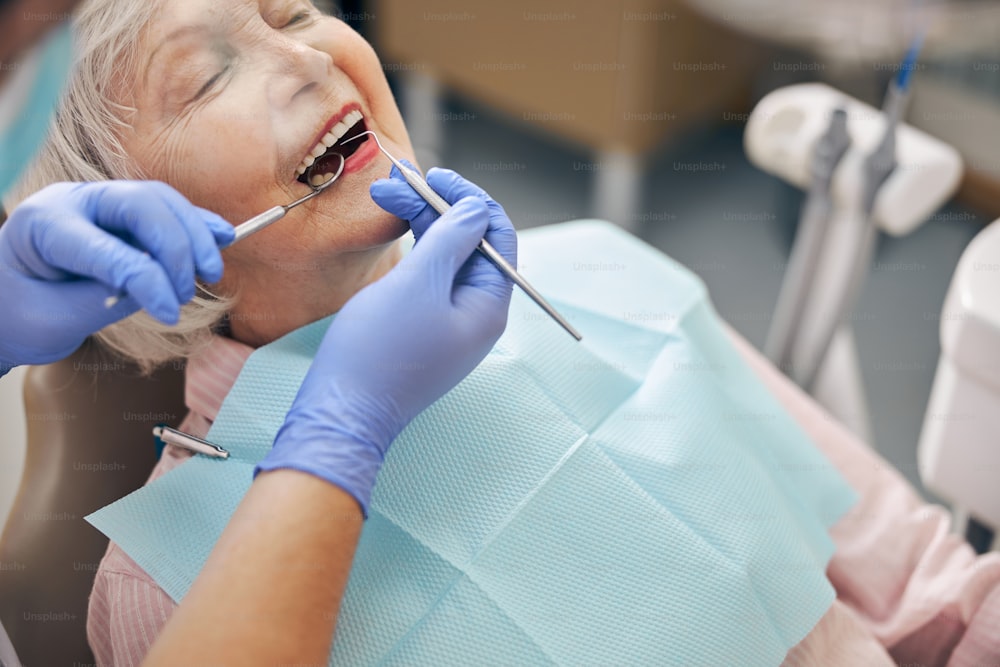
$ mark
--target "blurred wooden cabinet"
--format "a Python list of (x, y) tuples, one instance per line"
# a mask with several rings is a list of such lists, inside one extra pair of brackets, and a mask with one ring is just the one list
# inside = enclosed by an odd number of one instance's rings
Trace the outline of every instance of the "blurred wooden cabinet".
[(523, 0), (462, 2), (458, 0), (375, 0), (375, 40), (387, 69), (407, 69), (430, 75), (448, 87), (541, 129), (595, 150), (640, 154), (699, 119), (721, 119), (722, 111), (738, 108), (756, 68), (763, 62), (764, 48), (720, 24), (705, 19), (677, 0), (585, 0), (574, 2)]

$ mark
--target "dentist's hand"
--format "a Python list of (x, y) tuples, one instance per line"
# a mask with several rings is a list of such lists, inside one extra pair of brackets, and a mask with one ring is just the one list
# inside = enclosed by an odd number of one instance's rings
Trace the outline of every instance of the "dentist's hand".
[(387, 211), (410, 221), (419, 239), (411, 252), (386, 276), (362, 290), (336, 315), (268, 456), (258, 465), (257, 472), (289, 468), (313, 474), (346, 490), (358, 501), (367, 516), (374, 480), (390, 444), (414, 417), (461, 381), (488, 353), (505, 328), (512, 289), (512, 283), (474, 249), (483, 236), (516, 266), (516, 234), (503, 209), (478, 187), (450, 171), (432, 169), (428, 181), (454, 207), (441, 218), (397, 175), (371, 185), (372, 198)]
[[(48, 363), (68, 356), (90, 335), (142, 308), (168, 325), (178, 321), (180, 305), (194, 297), (196, 274), (209, 283), (220, 280), (224, 267), (217, 247), (232, 240), (234, 228), (214, 213), (194, 206), (164, 183), (111, 181), (95, 183), (58, 183), (37, 192), (12, 211), (0, 232), (0, 374), (19, 364)], [(104, 307), (105, 299), (125, 289), (130, 295), (111, 308)]]

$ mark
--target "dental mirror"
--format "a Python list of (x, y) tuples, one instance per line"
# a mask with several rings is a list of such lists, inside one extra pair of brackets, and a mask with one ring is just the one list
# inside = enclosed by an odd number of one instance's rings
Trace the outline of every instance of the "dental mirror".
[[(346, 159), (341, 155), (337, 154), (340, 159), (339, 168), (327, 180), (317, 184), (312, 184), (312, 171), (307, 172), (307, 179), (311, 192), (288, 204), (276, 206), (234, 227), (234, 238), (229, 244), (220, 245), (220, 249), (227, 248), (283, 218), (289, 210), (315, 197), (323, 192), (339, 179), (343, 172)], [(122, 289), (119, 293), (106, 298), (104, 304), (107, 309), (113, 307), (128, 294)]]

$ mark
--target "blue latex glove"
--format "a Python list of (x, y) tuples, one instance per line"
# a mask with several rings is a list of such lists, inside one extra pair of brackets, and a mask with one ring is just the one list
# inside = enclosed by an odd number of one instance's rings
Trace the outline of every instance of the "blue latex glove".
[[(210, 283), (220, 280), (224, 268), (217, 245), (230, 243), (234, 228), (215, 213), (194, 206), (164, 183), (110, 181), (95, 183), (60, 183), (45, 188), (18, 205), (0, 229), (0, 308), (0, 375), (16, 365), (47, 363), (69, 356), (88, 336), (142, 308), (166, 324), (178, 321), (180, 305), (195, 296), (195, 274)], [(129, 296), (110, 308), (105, 307), (104, 300), (125, 288)]]
[(373, 182), (370, 191), (375, 202), (397, 216), (410, 221), (418, 240), (412, 251), (389, 273), (354, 296), (334, 318), (272, 448), (255, 472), (290, 469), (311, 473), (342, 488), (358, 500), (366, 516), (377, 473), (392, 441), (414, 417), (461, 381), (488, 353), (505, 328), (513, 284), (474, 249), (483, 236), (516, 266), (516, 234), (506, 213), (484, 191), (449, 170), (431, 170), (428, 181), (454, 208), (440, 218), (396, 173), (392, 179)]

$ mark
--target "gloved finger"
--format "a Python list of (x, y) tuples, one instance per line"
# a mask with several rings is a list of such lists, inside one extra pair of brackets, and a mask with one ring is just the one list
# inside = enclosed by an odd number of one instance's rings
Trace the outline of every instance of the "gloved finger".
[[(392, 165), (390, 172), (390, 179), (399, 180), (405, 182), (405, 178), (396, 165)], [(423, 172), (413, 163), (409, 160), (401, 157), (400, 162), (405, 166), (422, 176)]]
[(495, 279), (474, 284), (457, 282), (452, 294), (452, 302), (454, 307), (469, 315), (469, 320), (476, 323), (484, 331), (494, 332), (493, 343), (497, 340), (506, 327), (508, 314), (513, 288), (513, 282)]
[(232, 242), (235, 234), (233, 226), (213, 212), (194, 206), (182, 195), (167, 184), (158, 182), (150, 182), (149, 186), (160, 192), (164, 201), (187, 231), (191, 244), (197, 274), (205, 280), (212, 283), (220, 281), (223, 273), (223, 263), (219, 249), (220, 245), (227, 245)]
[[(470, 319), (484, 332), (492, 332), (492, 341), (496, 341), (505, 329), (513, 287), (513, 282), (484, 254), (474, 252), (464, 264), (456, 276), (452, 297), (452, 302), (456, 308), (473, 315)], [(428, 173), (428, 183), (447, 200), (458, 197), (477, 198), (486, 202), (489, 213), (489, 220), (485, 238), (512, 266), (517, 267), (517, 237), (513, 226), (503, 207), (478, 186), (448, 169), (431, 169)]]
[(431, 222), (438, 217), (437, 212), (406, 182), (393, 179), (381, 179), (373, 182), (370, 187), (370, 194), (374, 202), (388, 212), (408, 222), (416, 235), (418, 228), (421, 234)]
[(490, 228), (487, 234), (487, 239), (511, 264), (516, 265), (516, 233), (512, 224), (503, 207), (479, 186), (451, 170), (433, 167), (427, 174), (427, 183), (447, 201), (452, 201), (469, 196), (476, 196), (486, 200), (490, 209)]
[[(514, 227), (502, 206), (480, 187), (450, 169), (432, 168), (428, 173), (428, 184), (448, 201), (469, 196), (478, 197), (486, 201), (490, 211), (490, 223), (485, 238), (512, 266), (517, 267), (517, 237)], [(480, 275), (493, 276), (492, 262), (482, 255), (478, 254), (471, 258), (459, 276), (459, 281), (463, 282)]]
[(60, 287), (60, 294), (64, 302), (71, 304), (79, 313), (79, 317), (86, 322), (87, 330), (98, 331), (105, 327), (133, 314), (142, 308), (139, 301), (130, 294), (120, 298), (110, 308), (104, 305), (109, 297), (119, 295), (116, 289), (98, 281), (89, 279), (67, 282)]
[(143, 260), (133, 265), (133, 270), (126, 273), (122, 279), (124, 291), (132, 297), (139, 305), (157, 319), (165, 324), (172, 325), (178, 322), (180, 314), (180, 302), (173, 290), (169, 289), (170, 279), (161, 265), (150, 258), (144, 256)]
[[(516, 267), (517, 255), (516, 233), (509, 218), (501, 205), (491, 198), (485, 190), (450, 169), (432, 168), (427, 175), (427, 183), (450, 204), (468, 196), (475, 196), (487, 201), (490, 210), (490, 228), (486, 236), (487, 241), (496, 248), (509, 263)], [(405, 180), (399, 170), (393, 166), (390, 179), (383, 179), (372, 184), (371, 191), (374, 200), (385, 209), (401, 218), (409, 220), (417, 241), (438, 216), (435, 210), (428, 205)], [(482, 270), (488, 260), (478, 254), (471, 262), (470, 271)], [(411, 162), (401, 160), (406, 165), (415, 169)]]
[(172, 281), (161, 264), (142, 252), (79, 216), (63, 218), (58, 228), (58, 238), (47, 239), (51, 226), (38, 224), (33, 231), (40, 236), (32, 240), (42, 261), (52, 267), (80, 276), (93, 279), (118, 291), (125, 290), (134, 297), (138, 303), (155, 317), (168, 324), (176, 323), (179, 312), (179, 303)]
[(192, 205), (194, 209), (202, 216), (202, 220), (205, 222), (214, 238), (218, 248), (224, 248), (234, 242), (235, 238), (235, 225), (231, 223), (221, 216), (213, 211)]
[(493, 228), (499, 230), (506, 226), (514, 229), (502, 206), (491, 197), (486, 191), (476, 184), (466, 179), (456, 172), (449, 169), (439, 168), (432, 168), (427, 174), (427, 183), (447, 201), (456, 201), (464, 197), (473, 196), (481, 198), (488, 202), (491, 210), (491, 218), (498, 218)]
[[(517, 237), (516, 232), (505, 214), (497, 215), (493, 212), (492, 200), (486, 204), (491, 210), (488, 229), (484, 238), (512, 267), (517, 267)], [(484, 255), (477, 253), (466, 264), (460, 277), (463, 281), (466, 277), (485, 273), (493, 274), (487, 268), (495, 265)]]
[[(509, 298), (513, 282), (494, 262), (483, 253), (476, 252), (467, 260), (458, 273), (455, 280), (456, 288), (469, 287), (479, 290), (485, 290), (499, 297)], [(517, 268), (516, 259), (517, 238), (512, 227), (505, 225), (498, 225), (498, 218), (491, 215), (486, 239), (507, 261), (510, 266)], [(503, 238), (497, 235), (503, 232)]]
[[(374, 201), (381, 207), (400, 218), (408, 221), (417, 241), (426, 229), (441, 215), (423, 199), (406, 181), (399, 169), (393, 164), (389, 179), (382, 179), (373, 183), (370, 189), (370, 193)], [(406, 159), (401, 159), (401, 163), (419, 173), (415, 165)]]
[(479, 186), (450, 169), (434, 167), (428, 171), (426, 179), (433, 189), (447, 201), (452, 202), (467, 196), (477, 196), (484, 199), (489, 199), (490, 195)]
[(191, 240), (184, 225), (167, 205), (158, 189), (148, 184), (134, 181), (104, 183), (86, 190), (89, 205), (88, 210), (93, 216), (95, 223), (106, 229), (130, 234), (142, 248), (160, 263), (170, 278), (178, 299), (185, 303), (195, 295), (195, 267)]
[[(432, 168), (428, 173), (426, 178), (428, 185), (448, 203), (453, 204), (464, 197), (469, 196), (475, 196), (488, 201), (493, 201), (483, 189), (451, 170), (438, 168)], [(437, 216), (423, 216), (411, 222), (414, 233), (418, 239), (435, 220)], [(401, 173), (394, 167), (391, 175), (405, 182)], [(430, 175), (434, 174), (433, 180)]]
[[(410, 223), (415, 239), (419, 240), (429, 226), (440, 217), (440, 213), (424, 200), (409, 184), (398, 167), (393, 165), (390, 172), (390, 183), (398, 183), (400, 187), (405, 187), (412, 191), (418, 200), (424, 203), (423, 207), (418, 213), (407, 218)], [(400, 160), (405, 166), (420, 174), (420, 170), (406, 158)], [(462, 197), (457, 197), (446, 201), (452, 205)]]
[(426, 280), (436, 296), (450, 298), (457, 273), (473, 252), (487, 230), (489, 223), (489, 211), (481, 199), (471, 197), (460, 200), (428, 230), (407, 256), (396, 266), (399, 271), (412, 271)]

